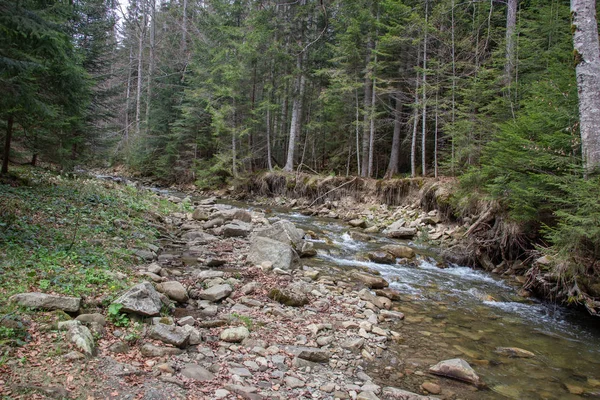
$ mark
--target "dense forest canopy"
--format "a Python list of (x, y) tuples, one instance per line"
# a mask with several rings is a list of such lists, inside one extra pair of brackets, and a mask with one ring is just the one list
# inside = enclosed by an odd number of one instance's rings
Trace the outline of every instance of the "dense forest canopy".
[(452, 175), (461, 178), (462, 203), (477, 195), (493, 198), (510, 211), (510, 217), (532, 231), (543, 233), (544, 245), (555, 244), (554, 251), (576, 259), (577, 269), (595, 272), (600, 246), (600, 186), (595, 171), (600, 162), (600, 58), (595, 0), (528, 0), (486, 1), (428, 0), (293, 0), (133, 0), (127, 5), (101, 0), (0, 0), (0, 120), (4, 137), (3, 172), (11, 162), (36, 162), (38, 157), (68, 170), (81, 163), (123, 164), (135, 171), (169, 182), (196, 182), (199, 187), (211, 187), (255, 171), (276, 169), (380, 178)]

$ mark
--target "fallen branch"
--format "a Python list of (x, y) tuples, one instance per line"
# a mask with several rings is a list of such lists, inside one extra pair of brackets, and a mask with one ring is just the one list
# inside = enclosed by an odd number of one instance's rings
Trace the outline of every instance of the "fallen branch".
[(481, 215), (473, 225), (464, 233), (463, 237), (467, 237), (468, 236), (476, 230), (479, 226), (481, 224), (487, 220), (491, 215), (492, 211), (492, 207), (489, 207), (485, 212), (481, 214)]
[(350, 181), (346, 182), (332, 189), (320, 196), (315, 199), (309, 206), (310, 207), (311, 207), (319, 200), (330, 193), (334, 191), (339, 189), (344, 186), (354, 182), (355, 180), (356, 182), (357, 176)]

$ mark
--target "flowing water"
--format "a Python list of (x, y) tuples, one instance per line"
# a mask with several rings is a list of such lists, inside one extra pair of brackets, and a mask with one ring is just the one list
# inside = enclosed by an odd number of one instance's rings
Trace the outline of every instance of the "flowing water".
[[(302, 263), (343, 273), (358, 268), (367, 268), (379, 272), (402, 297), (398, 307), (406, 316), (405, 320), (389, 328), (399, 331), (405, 339), (398, 344), (393, 344), (384, 356), (386, 369), (379, 364), (371, 366), (370, 371), (383, 383), (406, 388), (414, 381), (409, 374), (414, 371), (427, 371), (428, 367), (443, 359), (459, 357), (470, 363), (488, 386), (488, 390), (466, 393), (462, 384), (455, 384), (456, 392), (462, 397), (477, 399), (569, 399), (581, 398), (576, 393), (583, 392), (586, 397), (600, 397), (600, 322), (585, 314), (518, 296), (516, 288), (500, 277), (465, 267), (452, 265), (442, 269), (430, 249), (421, 247), (417, 259), (410, 264), (386, 265), (365, 261), (364, 254), (385, 245), (400, 242), (373, 234), (373, 240), (366, 242), (352, 239), (347, 225), (340, 221), (316, 218), (288, 212), (277, 215), (293, 222), (299, 227), (316, 234), (314, 242), (319, 254), (314, 259), (302, 259)], [(494, 352), (499, 347), (518, 347), (535, 353), (534, 358), (509, 358)]]

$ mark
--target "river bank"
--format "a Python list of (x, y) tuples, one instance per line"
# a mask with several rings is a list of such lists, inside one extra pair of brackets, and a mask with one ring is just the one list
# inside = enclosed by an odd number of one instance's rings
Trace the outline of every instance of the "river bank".
[[(548, 308), (523, 298), (503, 281), (467, 268), (441, 264), (434, 250), (419, 241), (388, 238), (384, 233), (364, 232), (371, 220), (355, 213), (353, 227), (334, 214), (338, 210), (357, 212), (347, 203), (324, 202), (316, 216), (306, 216), (310, 207), (294, 210), (229, 201), (225, 204), (176, 192), (153, 189), (162, 210), (152, 217), (154, 234), (140, 238), (139, 230), (146, 224), (137, 217), (121, 219), (111, 241), (103, 240), (105, 251), (119, 243), (132, 262), (117, 270), (122, 287), (83, 296), (79, 312), (67, 314), (16, 309), (32, 338), (24, 347), (12, 348), (2, 366), (2, 381), (14, 395), (26, 398), (55, 390), (63, 397), (126, 398), (237, 398), (415, 398), (432, 395), (449, 399), (544, 398), (575, 398), (597, 395), (595, 334), (580, 327), (557, 316), (546, 315)], [(165, 302), (153, 305), (162, 318), (128, 316), (110, 306), (120, 294), (144, 280), (152, 282), (159, 293), (144, 289), (144, 298), (161, 298)], [(465, 359), (482, 378), (476, 386), (430, 374), (429, 368), (441, 361), (459, 357)], [(94, 340), (95, 356), (87, 359), (71, 342), (76, 327), (87, 326)], [(144, 200), (149, 192), (103, 181), (108, 194), (125, 190)], [(288, 249), (267, 252), (272, 237), (307, 257), (296, 259)], [(59, 286), (42, 287), (39, 277), (29, 287), (31, 291), (66, 294)], [(405, 206), (394, 209), (399, 213), (422, 219), (424, 213)], [(257, 247), (255, 243), (257, 233), (275, 228)], [(58, 329), (58, 320), (77, 316), (81, 324), (70, 322)], [(270, 199), (280, 206), (294, 200)], [(143, 209), (137, 202), (123, 201), (136, 209)], [(301, 227), (307, 235), (295, 235), (295, 227)], [(72, 186), (87, 187), (85, 181), (74, 181)], [(370, 209), (370, 214), (380, 214), (379, 209)], [(128, 303), (122, 298), (116, 304)]]

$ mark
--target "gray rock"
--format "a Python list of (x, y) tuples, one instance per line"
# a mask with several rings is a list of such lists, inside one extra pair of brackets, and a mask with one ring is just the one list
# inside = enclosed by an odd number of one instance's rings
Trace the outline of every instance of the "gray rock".
[(178, 355), (183, 353), (183, 350), (178, 348), (161, 346), (156, 346), (150, 343), (145, 343), (140, 349), (143, 356), (149, 357), (161, 357), (165, 356)]
[(479, 377), (470, 365), (463, 359), (455, 358), (457, 359), (444, 360), (433, 366), (428, 370), (433, 374), (459, 380), (476, 385), (477, 386), (481, 384), (481, 381)]
[(279, 268), (283, 270), (287, 270), (291, 269), (294, 262), (298, 259), (298, 255), (290, 245), (277, 240), (266, 237), (257, 236), (252, 239), (250, 248), (248, 253), (247, 260), (258, 265), (265, 261), (271, 262), (274, 268)]
[(70, 325), (67, 332), (66, 337), (70, 341), (75, 345), (77, 349), (88, 356), (92, 356), (95, 352), (95, 345), (93, 337), (91, 331), (86, 327), (80, 324), (79, 321), (72, 321), (76, 323)]
[(256, 289), (257, 289), (262, 285), (258, 282), (250, 282), (241, 287), (240, 292), (244, 295), (246, 295), (254, 293)]
[(228, 328), (222, 331), (220, 335), (220, 340), (227, 342), (237, 343), (247, 338), (250, 334), (249, 330), (246, 327), (240, 326), (233, 328)]
[(382, 277), (359, 272), (354, 272), (352, 276), (363, 283), (368, 287), (372, 289), (382, 289), (389, 286), (389, 283), (384, 279)]
[(190, 231), (181, 236), (182, 238), (195, 244), (198, 245), (210, 243), (219, 239), (215, 236), (210, 234), (203, 231)]
[(296, 388), (300, 388), (305, 386), (305, 382), (301, 380), (292, 376), (286, 376), (284, 379), (285, 384), (289, 387), (293, 389)]
[(371, 391), (361, 391), (363, 392), (359, 393), (356, 399), (359, 400), (379, 400), (379, 396), (378, 398), (376, 394)]
[(22, 306), (37, 309), (58, 310), (62, 310), (68, 312), (76, 312), (80, 310), (81, 298), (62, 296), (48, 294), (35, 292), (30, 293), (23, 293), (14, 295), (9, 298), (9, 300)]
[(183, 328), (178, 326), (172, 325), (167, 325), (159, 323), (159, 324), (153, 325), (149, 328), (148, 336), (153, 339), (182, 348), (187, 345), (190, 333)]
[(193, 346), (194, 345), (200, 344), (202, 341), (202, 336), (199, 330), (190, 325), (183, 325), (182, 328), (185, 332), (189, 334), (188, 340), (188, 344)]
[(178, 319), (177, 324), (181, 326), (188, 325), (193, 326), (195, 323), (195, 318), (189, 315)]
[(128, 353), (130, 348), (128, 344), (122, 341), (117, 341), (109, 346), (108, 350), (111, 352), (116, 353), (123, 354)]
[(314, 347), (296, 346), (289, 346), (285, 349), (295, 356), (302, 359), (314, 362), (325, 362), (329, 361), (330, 356), (329, 352), (323, 349), (318, 348)]
[(276, 222), (264, 229), (255, 233), (255, 237), (260, 237), (267, 238), (281, 242), (291, 246), (296, 249), (299, 249), (304, 241), (303, 240), (304, 232), (296, 227), (292, 222), (285, 220), (281, 220)]
[(223, 226), (222, 231), (224, 237), (246, 237), (251, 233), (252, 229), (252, 225), (241, 221), (234, 221), (230, 223)]
[(187, 302), (189, 298), (187, 291), (181, 283), (177, 281), (169, 281), (157, 285), (157, 289), (171, 299), (181, 303)]
[(353, 219), (348, 222), (349, 225), (356, 228), (366, 228), (367, 224), (365, 220), (363, 219)]
[(125, 312), (129, 312), (145, 316), (155, 316), (159, 315), (162, 307), (161, 299), (159, 294), (149, 282), (142, 282), (141, 284), (135, 285), (114, 301), (113, 304), (121, 304), (124, 306), (120, 309)]
[(405, 258), (410, 259), (415, 257), (415, 251), (410, 247), (403, 245), (386, 245), (381, 247), (381, 250), (389, 253), (398, 258)]
[(238, 220), (247, 223), (251, 223), (252, 221), (252, 216), (248, 211), (241, 209), (235, 209), (232, 215), (232, 219), (234, 220)]
[(233, 291), (232, 287), (227, 284), (218, 284), (200, 292), (198, 296), (202, 299), (211, 301), (215, 302), (223, 299), (229, 296)]
[(353, 351), (357, 351), (361, 349), (364, 345), (365, 340), (362, 338), (356, 338), (352, 339), (349, 339), (341, 343), (340, 346), (345, 349), (347, 349)]
[(275, 288), (270, 290), (268, 297), (278, 302), (287, 306), (296, 307), (300, 307), (305, 305), (309, 303), (309, 299), (307, 295), (301, 292), (288, 288)]
[(181, 372), (182, 375), (188, 378), (198, 381), (209, 381), (214, 379), (214, 374), (202, 367), (196, 364), (187, 364)]
[(400, 389), (392, 387), (387, 387), (383, 389), (382, 397), (387, 400), (433, 400), (437, 399), (436, 397), (424, 396)]
[(237, 375), (241, 377), (250, 377), (253, 375), (252, 374), (249, 370), (249, 369), (242, 367), (232, 367), (234, 368), (229, 368), (229, 372), (232, 374)]
[(370, 261), (377, 263), (384, 264), (395, 264), (396, 261), (394, 256), (391, 254), (387, 252), (383, 251), (376, 251), (372, 252), (369, 252), (367, 255)]
[(535, 357), (535, 354), (527, 350), (522, 349), (517, 347), (496, 347), (495, 352), (501, 355), (512, 358), (530, 358)]
[(221, 278), (225, 275), (223, 271), (209, 270), (203, 270), (196, 273), (195, 272), (195, 277), (201, 281), (203, 281), (209, 279), (217, 278)]
[(106, 321), (104, 316), (101, 314), (97, 313), (94, 313), (90, 314), (82, 314), (77, 317), (76, 320), (79, 321), (83, 323), (95, 323), (99, 325), (104, 326), (106, 325)]
[(156, 253), (153, 252), (153, 251), (141, 249), (135, 249), (134, 251), (133, 249), (133, 254), (142, 259), (146, 261), (152, 261), (156, 259), (157, 258)]
[(396, 227), (395, 223), (383, 231), (386, 236), (390, 238), (403, 239), (412, 239), (416, 234), (417, 230), (413, 227)]
[(210, 217), (206, 209), (200, 207), (195, 209), (192, 215), (192, 219), (199, 221), (205, 221), (209, 219)]
[(209, 229), (218, 227), (222, 226), (225, 222), (225, 220), (224, 219), (219, 217), (220, 218), (214, 218), (204, 223), (203, 226), (204, 229)]

